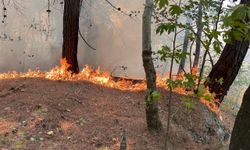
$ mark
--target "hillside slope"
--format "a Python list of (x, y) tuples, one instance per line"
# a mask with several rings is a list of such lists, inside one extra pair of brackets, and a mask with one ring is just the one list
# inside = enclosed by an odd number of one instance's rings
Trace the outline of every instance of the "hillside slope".
[[(147, 132), (145, 121), (144, 96), (145, 91), (137, 91), (133, 92), (109, 88), (83, 81), (55, 81), (38, 78), (21, 78), (19, 79), (6, 79), (0, 80), (0, 149), (11, 149), (44, 150), (53, 149), (88, 150), (119, 149), (120, 135), (125, 130), (129, 150), (159, 150), (163, 148), (164, 144), (164, 133), (157, 134)], [(208, 149), (226, 149), (229, 135), (227, 131), (214, 113), (194, 99), (194, 109), (190, 112), (184, 106), (180, 94), (174, 94), (173, 107), (173, 116), (171, 130), (171, 149), (176, 149), (180, 150), (185, 149), (195, 150)], [(164, 126), (166, 126), (167, 120), (167, 91), (160, 89), (163, 95), (163, 99), (160, 103), (160, 113)]]

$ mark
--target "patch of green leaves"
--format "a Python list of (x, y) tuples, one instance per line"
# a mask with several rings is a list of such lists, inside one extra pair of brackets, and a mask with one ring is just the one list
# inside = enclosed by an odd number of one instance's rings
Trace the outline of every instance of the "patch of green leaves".
[(169, 8), (170, 14), (174, 16), (175, 15), (179, 16), (182, 12), (182, 8), (178, 5), (170, 5), (170, 10)]
[(182, 97), (181, 100), (183, 105), (187, 110), (189, 113), (192, 112), (195, 106), (195, 103), (193, 99), (191, 98), (186, 97)]
[(167, 32), (169, 34), (175, 31), (176, 25), (175, 23), (163, 23), (159, 25), (156, 31), (156, 33), (161, 35), (165, 32)]
[(179, 62), (183, 59), (186, 59), (189, 54), (190, 56), (190, 53), (186, 52), (184, 52), (180, 49), (176, 49), (175, 53), (173, 55), (173, 53), (170, 47), (166, 46), (162, 46), (162, 48), (156, 53), (160, 55), (160, 60), (163, 61), (168, 61), (166, 60), (173, 57), (176, 62), (177, 63), (181, 63)]
[(81, 119), (80, 117), (77, 121), (76, 119), (76, 123), (82, 127), (86, 124), (86, 120), (85, 119), (81, 117)]
[(169, 4), (169, 1), (167, 0), (155, 0), (156, 4), (158, 4), (159, 8), (162, 8)]
[(230, 42), (234, 39), (239, 41), (245, 39), (250, 40), (250, 7), (249, 7), (245, 5), (239, 5), (235, 7), (232, 12), (226, 15), (223, 20), (223, 29), (229, 29), (229, 30), (225, 32), (224, 39), (225, 37), (226, 42)]
[(156, 91), (155, 91), (148, 89), (146, 95), (146, 101), (147, 105), (150, 105), (154, 103), (155, 102), (157, 102), (161, 100), (161, 96), (160, 92)]
[(184, 78), (180, 80), (181, 79), (174, 80), (172, 79), (168, 79), (166, 82), (167, 86), (170, 88), (174, 89), (178, 87), (184, 88), (187, 89), (193, 90), (194, 86), (195, 86), (195, 82), (197, 78), (197, 77), (191, 74), (187, 73), (185, 75), (184, 73)]

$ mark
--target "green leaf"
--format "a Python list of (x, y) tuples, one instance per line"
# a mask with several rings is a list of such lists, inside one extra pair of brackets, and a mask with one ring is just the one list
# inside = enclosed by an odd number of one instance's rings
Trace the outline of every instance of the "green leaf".
[(221, 49), (222, 43), (218, 41), (214, 41), (213, 44), (214, 49), (217, 54), (220, 54), (221, 53)]
[(176, 84), (174, 80), (170, 79), (169, 79), (165, 82), (167, 82), (168, 87), (173, 89), (176, 88)]
[(184, 74), (184, 76), (186, 80), (186, 82), (184, 84), (187, 89), (193, 89), (195, 84), (195, 79), (196, 79), (195, 75), (192, 75), (191, 73), (188, 73)]
[(160, 8), (162, 8), (169, 4), (169, 1), (167, 0), (155, 0), (157, 4), (158, 4)]
[(221, 77), (218, 81), (219, 84), (222, 85), (224, 81), (223, 77), (222, 79)]
[(150, 95), (152, 95), (152, 99), (155, 101), (160, 101), (161, 100), (161, 96), (160, 92), (156, 91), (155, 91)]
[(167, 46), (162, 46), (162, 48), (157, 52), (160, 56), (160, 60), (163, 61), (167, 61), (167, 58), (171, 58), (172, 57), (172, 53), (170, 48)]
[(156, 32), (158, 35), (160, 33), (161, 36), (164, 32), (167, 32), (169, 34), (175, 31), (175, 28), (178, 26), (174, 23), (168, 22), (170, 23), (164, 23), (163, 25), (163, 23), (158, 26)]
[(176, 5), (169, 5), (171, 6), (169, 10), (172, 16), (173, 15), (174, 16), (175, 15), (179, 16), (182, 12), (182, 10), (180, 6)]
[(204, 92), (204, 87), (202, 86), (201, 85), (198, 89), (197, 95), (198, 97), (202, 97), (203, 96), (205, 91)]
[(187, 110), (189, 112), (193, 111), (195, 103), (194, 102), (192, 98), (184, 97), (183, 96), (180, 100), (182, 101), (182, 103)]

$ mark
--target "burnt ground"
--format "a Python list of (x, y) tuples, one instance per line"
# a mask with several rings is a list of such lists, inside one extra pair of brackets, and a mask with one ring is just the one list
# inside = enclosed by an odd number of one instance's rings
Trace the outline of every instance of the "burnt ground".
[[(124, 129), (126, 134), (128, 150), (161, 150), (164, 146), (164, 132), (154, 133), (147, 131), (145, 121), (144, 98), (145, 91), (124, 91), (104, 87), (83, 81), (54, 81), (36, 78), (20, 78), (22, 79), (0, 80), (0, 150), (12, 149), (43, 150), (53, 149), (58, 150), (115, 150), (119, 149), (121, 133)], [(169, 149), (186, 150), (200, 150), (204, 149), (208, 150), (227, 149), (230, 129), (225, 128), (223, 124), (213, 112), (193, 98), (191, 104), (193, 108), (190, 110), (183, 102), (183, 95), (174, 94), (173, 101), (173, 117), (171, 127), (170, 141), (168, 145)], [(164, 127), (166, 127), (167, 121), (167, 91), (161, 89), (163, 99), (160, 103), (160, 114)], [(227, 124), (232, 123), (234, 118), (226, 117)], [(233, 128), (229, 124), (228, 128)]]

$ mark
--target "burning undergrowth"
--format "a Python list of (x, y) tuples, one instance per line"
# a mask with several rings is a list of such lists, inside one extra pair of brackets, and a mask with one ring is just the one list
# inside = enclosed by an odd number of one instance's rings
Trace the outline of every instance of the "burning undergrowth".
[[(50, 80), (74, 81), (86, 81), (106, 87), (111, 88), (113, 88), (125, 91), (137, 91), (146, 90), (146, 81), (144, 80), (137, 80), (120, 77), (115, 77), (110, 74), (112, 73), (101, 71), (100, 66), (99, 68), (95, 70), (87, 64), (78, 74), (72, 74), (71, 72), (67, 71), (70, 66), (67, 63), (66, 59), (62, 59), (60, 62), (60, 66), (57, 66), (51, 69), (50, 71), (46, 72), (38, 70), (29, 70), (28, 72), (22, 73), (14, 71), (0, 74), (0, 79), (4, 79), (27, 78), (44, 78)], [(165, 76), (167, 77), (161, 78), (157, 75), (157, 87), (167, 89), (167, 85), (168, 75)], [(201, 102), (208, 106), (212, 111), (217, 112), (218, 112), (218, 110), (215, 104), (211, 101), (207, 101), (204, 97), (200, 97)], [(174, 92), (184, 95), (193, 95), (193, 92), (183, 87), (176, 87), (175, 89), (174, 87)], [(209, 91), (205, 89), (205, 96), (208, 95), (212, 95), (208, 92)], [(183, 77), (177, 76), (176, 79), (182, 78), (183, 81)]]
[[(109, 72), (104, 72), (99, 69), (95, 70), (88, 65), (78, 74), (72, 74), (66, 70), (70, 67), (63, 59), (60, 66), (55, 67), (48, 72), (36, 71), (31, 70), (25, 73), (12, 72), (0, 74), (1, 85), (0, 90), (4, 89), (0, 95), (0, 105), (1, 103), (0, 116), (0, 126), (4, 132), (0, 138), (0, 145), (7, 147), (28, 147), (31, 149), (48, 149), (48, 145), (54, 144), (55, 149), (84, 149), (93, 149), (109, 147), (112, 149), (118, 149), (119, 145), (119, 136), (122, 130), (120, 129), (126, 129), (128, 137), (128, 146), (132, 149), (161, 149), (163, 136), (153, 135), (145, 131), (145, 107), (144, 100), (146, 85), (145, 80), (136, 80), (114, 77)], [(186, 149), (204, 149), (211, 146), (215, 149), (224, 144), (228, 139), (229, 134), (216, 114), (210, 111), (213, 103), (200, 98), (200, 101), (208, 105), (210, 110), (198, 102), (196, 98), (190, 96), (192, 91), (179, 87), (174, 90), (172, 107), (173, 113), (172, 119), (173, 124), (171, 133), (173, 138), (170, 139), (177, 150), (183, 147)], [(161, 93), (168, 93), (166, 82), (168, 78), (157, 78), (158, 87)], [(162, 116), (167, 116), (167, 107), (169, 106), (166, 100), (162, 100), (159, 104), (159, 109)], [(162, 121), (165, 126), (167, 122), (166, 117), (162, 117)], [(162, 94), (162, 99), (168, 99), (168, 94)], [(192, 104), (194, 106), (191, 111), (184, 108), (191, 108)], [(12, 130), (15, 131), (12, 135)]]
[[(0, 74), (0, 79), (4, 79), (23, 78), (43, 78), (51, 80), (75, 81), (81, 80), (86, 81), (87, 81), (107, 87), (120, 89), (121, 90), (134, 90), (132, 91), (142, 90), (146, 89), (146, 84), (144, 80), (138, 80), (128, 79), (120, 77), (114, 77), (108, 72), (102, 72), (99, 66), (98, 69), (94, 70), (93, 68), (88, 65), (84, 66), (84, 67), (81, 72), (77, 74), (73, 74), (66, 69), (70, 68), (65, 59), (62, 59), (60, 63), (61, 65), (53, 68), (49, 71), (48, 72), (44, 72), (39, 70), (29, 70), (29, 71), (25, 73), (21, 73), (14, 71), (6, 73)], [(158, 85), (163, 86), (165, 85), (165, 79), (158, 79), (157, 81)]]

